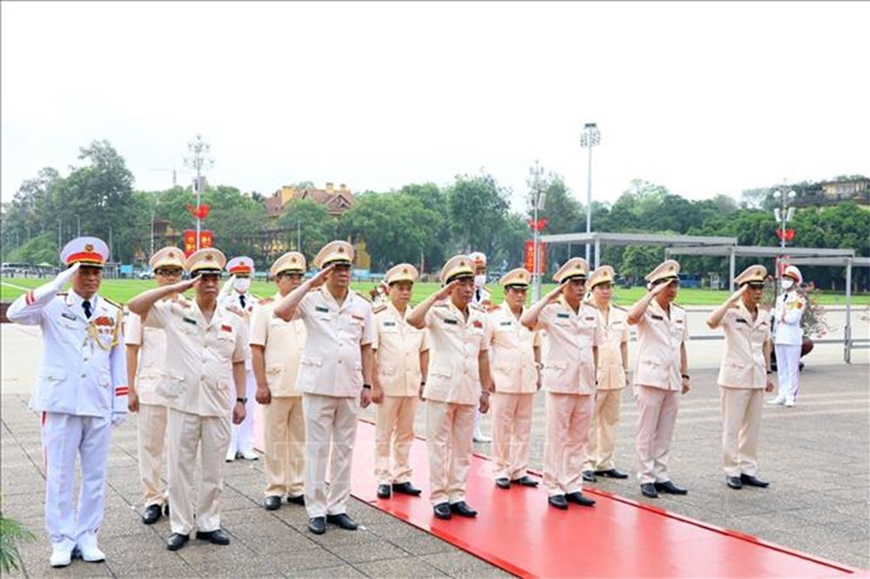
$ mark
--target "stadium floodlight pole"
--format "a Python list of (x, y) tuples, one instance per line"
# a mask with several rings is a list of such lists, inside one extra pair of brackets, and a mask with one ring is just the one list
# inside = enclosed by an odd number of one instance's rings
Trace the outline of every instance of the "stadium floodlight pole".
[[(593, 147), (600, 144), (601, 134), (596, 123), (586, 123), (581, 135), (580, 144), (582, 148), (588, 148), (587, 192), (586, 215), (586, 233), (591, 234), (591, 203), (592, 181), (592, 151)], [(591, 245), (587, 239), (585, 256), (588, 264), (590, 261), (590, 255)]]
[(196, 195), (196, 250), (200, 250), (201, 238), (201, 220), (199, 216), (201, 196), (203, 188), (202, 168), (212, 168), (214, 160), (210, 155), (210, 146), (202, 140), (202, 136), (197, 134), (195, 140), (188, 144), (188, 148), (189, 156), (184, 159), (184, 165), (196, 170), (196, 177), (194, 183), (194, 191)]

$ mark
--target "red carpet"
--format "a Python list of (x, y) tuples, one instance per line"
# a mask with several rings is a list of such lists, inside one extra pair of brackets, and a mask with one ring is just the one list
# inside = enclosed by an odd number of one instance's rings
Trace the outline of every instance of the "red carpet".
[(376, 498), (377, 481), (374, 476), (374, 425), (360, 420), (353, 469), (353, 495), (417, 527), (427, 531), (513, 574), (524, 577), (839, 577), (866, 573), (862, 571), (758, 540), (750, 536), (717, 528), (604, 492), (590, 489), (583, 492), (598, 501), (594, 508), (571, 505), (568, 511), (559, 511), (548, 506), (543, 489), (513, 487), (508, 492), (494, 487), (491, 464), (485, 457), (475, 456), (472, 461), (467, 500), (480, 513), (475, 520), (456, 517), (448, 521), (434, 519), (428, 496), (428, 463), (425, 442), (417, 439), (412, 450), (413, 482), (424, 491), (421, 497), (398, 495), (386, 500)]

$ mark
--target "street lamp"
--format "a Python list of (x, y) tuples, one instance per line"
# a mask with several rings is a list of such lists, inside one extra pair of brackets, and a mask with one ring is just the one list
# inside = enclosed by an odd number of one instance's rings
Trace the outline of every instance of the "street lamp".
[(150, 247), (150, 251), (149, 258), (154, 255), (155, 249), (154, 243), (155, 239), (155, 228), (154, 230), (155, 222), (155, 216), (156, 208), (159, 204), (159, 194), (155, 194), (154, 202), (151, 208), (151, 226)]
[(781, 247), (784, 253), (787, 240), (787, 233), (786, 224), (793, 219), (795, 211), (795, 207), (788, 207), (789, 201), (793, 201), (796, 197), (796, 193), (793, 189), (788, 192), (778, 190), (772, 195), (776, 199), (780, 206), (774, 209), (775, 220), (780, 224), (780, 233)]
[[(580, 141), (581, 148), (588, 148), (588, 169), (586, 215), (586, 230), (587, 234), (591, 234), (591, 195), (592, 179), (591, 174), (592, 152), (593, 147), (600, 144), (601, 134), (596, 123), (585, 123), (583, 131)], [(590, 254), (591, 246), (587, 239), (586, 248), (586, 258), (587, 264), (590, 260)], [(595, 266), (599, 265), (596, 262)]]
[(541, 260), (539, 237), (539, 233), (538, 212), (543, 210), (545, 206), (546, 196), (546, 192), (541, 191), (540, 187), (536, 187), (533, 191), (530, 200), (531, 209), (533, 213), (533, 269), (532, 276), (533, 280), (532, 289), (532, 303), (536, 303), (539, 299), (541, 282), (541, 276), (539, 272)]

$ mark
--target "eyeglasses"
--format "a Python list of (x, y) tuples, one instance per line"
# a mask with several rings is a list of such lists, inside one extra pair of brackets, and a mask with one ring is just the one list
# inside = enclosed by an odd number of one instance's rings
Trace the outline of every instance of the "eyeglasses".
[(159, 269), (155, 271), (156, 275), (168, 277), (173, 277), (182, 275), (183, 270), (179, 269)]
[(529, 289), (525, 286), (509, 286), (506, 288), (508, 291), (512, 291), (518, 293), (527, 293), (527, 289)]
[(284, 271), (286, 272), (283, 272), (279, 273), (277, 277), (282, 278), (298, 279), (303, 277), (303, 274), (298, 272)]
[(350, 270), (351, 266), (350, 264), (346, 263), (334, 263), (333, 266), (334, 271), (346, 271)]

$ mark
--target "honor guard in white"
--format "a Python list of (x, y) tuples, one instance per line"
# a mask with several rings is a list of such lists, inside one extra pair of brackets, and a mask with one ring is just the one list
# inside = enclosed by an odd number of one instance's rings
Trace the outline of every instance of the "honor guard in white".
[[(69, 566), (74, 549), (86, 561), (103, 561), (106, 555), (98, 548), (97, 537), (104, 515), (105, 482), (111, 427), (120, 423), (126, 415), (128, 393), (122, 330), (122, 307), (98, 295), (102, 277), (102, 269), (109, 253), (107, 245), (96, 237), (81, 237), (68, 242), (59, 255), (67, 268), (52, 281), (17, 298), (7, 310), (8, 319), (19, 324), (40, 326), (43, 338), (44, 356), (30, 402), (31, 409), (41, 414), (43, 454), (46, 473), (45, 524), (52, 546), (51, 567)], [(77, 506), (73, 503), (77, 456), (81, 474)], [(71, 281), (71, 291), (61, 294), (62, 286)]]
[[(220, 303), (225, 306), (240, 313), (248, 326), (258, 305), (260, 298), (249, 291), (255, 269), (253, 260), (246, 256), (230, 258), (225, 267), (231, 276), (222, 289)], [(248, 348), (245, 363), (246, 389), (246, 417), (242, 424), (233, 426), (231, 443), (226, 456), (226, 461), (231, 462), (237, 458), (242, 458), (246, 460), (257, 460), (258, 456), (254, 451), (254, 409), (255, 405), (256, 383), (251, 364), (251, 352)]]
[[(138, 412), (138, 459), (145, 511), (142, 518), (144, 524), (154, 524), (168, 508), (167, 495), (162, 482), (168, 406), (168, 400), (159, 392), (158, 385), (165, 377), (166, 340), (164, 330), (157, 328), (144, 328), (139, 315), (128, 312), (124, 328), (127, 362), (127, 376), (130, 389), (128, 407), (131, 412)], [(176, 247), (170, 246), (161, 249), (152, 256), (149, 263), (158, 285), (163, 286), (179, 282), (183, 273), (184, 253)], [(164, 299), (185, 299), (171, 295)]]
[[(197, 538), (218, 545), (229, 545), (229, 536), (220, 526), (220, 499), (223, 486), (223, 460), (230, 442), (232, 424), (240, 424), (245, 416), (245, 359), (248, 346), (247, 325), (240, 314), (218, 304), (220, 277), (225, 261), (223, 253), (214, 248), (204, 248), (193, 253), (186, 260), (185, 267), (190, 273), (190, 279), (149, 290), (133, 298), (128, 304), (130, 312), (141, 316), (144, 328), (163, 328), (166, 340), (165, 379), (159, 383), (158, 390), (169, 402), (167, 421), (169, 518), (172, 533), (167, 542), (168, 550), (175, 551), (185, 546), (193, 530), (197, 530)], [(192, 288), (196, 291), (194, 300), (163, 300), (169, 296)], [(200, 481), (193, 478), (199, 465)]]
[(629, 330), (627, 320), (628, 311), (612, 303), (613, 287), (615, 272), (611, 266), (605, 265), (593, 271), (587, 284), (591, 292), (591, 296), (587, 303), (599, 311), (602, 325), (602, 340), (598, 348), (597, 387), (588, 443), (585, 449), (585, 459), (583, 467), (583, 481), (596, 482), (596, 476), (618, 479), (627, 479), (629, 475), (615, 468), (614, 456), (615, 440), (619, 427), (621, 402), (628, 375), (628, 346)]
[[(481, 307), (484, 311), (489, 312), (493, 307), (490, 289), (485, 287), (487, 279), (487, 259), (485, 254), (481, 252), (471, 252), (468, 256), (472, 261), (474, 265), (474, 292), (471, 304)], [(482, 413), (478, 410), (475, 414), (475, 418), (473, 436), (473, 441), (477, 443), (488, 443), (492, 441), (492, 438), (484, 434), (481, 427)]]
[(422, 491), (411, 483), (413, 471), (410, 461), (410, 452), (414, 438), (414, 423), (418, 400), (425, 384), (428, 366), (429, 346), (426, 332), (411, 326), (406, 322), (414, 283), (420, 275), (412, 264), (401, 263), (387, 271), (384, 281), (387, 286), (388, 301), (374, 308), (375, 338), (373, 344), (376, 368), (371, 398), (375, 405), (375, 472), (378, 484), (377, 493), (378, 498), (390, 498), (393, 492), (415, 496), (420, 495)]
[(307, 267), (305, 257), (299, 252), (288, 252), (279, 257), (272, 265), (270, 271), (278, 290), (273, 297), (261, 300), (252, 320), (250, 340), (253, 371), (257, 382), (256, 401), (263, 405), (264, 454), (266, 480), (264, 506), (266, 510), (279, 510), (285, 495), (289, 503), (304, 505), (305, 424), (302, 403), (302, 392), (296, 388), (300, 359), (305, 345), (306, 329), (302, 320), (285, 321), (273, 315), (274, 304), (300, 285)]
[[(328, 522), (347, 530), (356, 530), (358, 525), (346, 512), (350, 494), (353, 447), (355, 442), (359, 409), (370, 404), (373, 367), (372, 343), (375, 338), (371, 304), (359, 294), (350, 290), (351, 270), (354, 257), (353, 247), (345, 241), (331, 241), (319, 251), (312, 264), (321, 270), (279, 301), (274, 308), (274, 315), (284, 320), (301, 319), (305, 324), (307, 335), (296, 386), (302, 392), (306, 428), (304, 500), (309, 519), (308, 528), (311, 533), (324, 534)], [(328, 471), (331, 484), (325, 484)]]
[(784, 269), (781, 281), (782, 295), (777, 298), (774, 310), (773, 330), (775, 355), (777, 364), (778, 393), (775, 399), (768, 401), (772, 404), (793, 407), (799, 390), (799, 368), (803, 334), (801, 323), (807, 304), (806, 298), (798, 290), (803, 281), (801, 272), (796, 266), (790, 265)]
[(565, 511), (570, 503), (590, 507), (596, 502), (583, 495), (581, 486), (583, 451), (588, 439), (590, 421), (593, 414), (598, 347), (602, 340), (600, 316), (598, 310), (583, 302), (588, 266), (586, 260), (577, 257), (567, 260), (552, 278), (559, 285), (523, 314), (520, 322), (531, 330), (543, 330), (542, 343), (542, 385), (546, 393), (546, 425), (543, 478), (549, 505)]
[(649, 498), (657, 498), (659, 492), (684, 496), (688, 491), (672, 482), (668, 470), (669, 453), (681, 394), (688, 393), (690, 386), (685, 342), (689, 339), (686, 311), (672, 303), (678, 294), (680, 264), (674, 260), (666, 260), (646, 276), (649, 292), (629, 309), (628, 324), (637, 326), (638, 340), (638, 356), (634, 378), (639, 412), (636, 446), (637, 450), (638, 476), (642, 494)]
[(491, 371), (494, 388), (491, 398), (493, 433), (492, 453), (495, 483), (500, 489), (509, 489), (511, 483), (535, 488), (539, 482), (530, 478), (527, 471), (533, 412), (533, 397), (541, 386), (539, 370), (540, 362), (540, 335), (520, 324), (530, 280), (530, 273), (523, 268), (517, 268), (504, 275), (499, 281), (505, 292), (505, 298), (502, 304), (489, 313), (486, 341), (489, 345)]
[(739, 491), (743, 486), (767, 487), (768, 483), (757, 478), (757, 449), (762, 413), (763, 391), (773, 392), (770, 365), (771, 338), (770, 320), (766, 312), (760, 308), (767, 271), (762, 265), (752, 265), (733, 280), (740, 287), (727, 301), (709, 315), (707, 323), (711, 329), (722, 327), (725, 333), (725, 346), (717, 383), (720, 387), (723, 422), (723, 454), (726, 486)]
[(423, 393), (426, 404), (426, 430), (429, 464), (431, 501), (436, 519), (450, 519), (454, 513), (463, 517), (474, 517), (478, 514), (465, 500), (467, 482), (473, 449), (472, 438), (475, 411), (487, 412), (492, 384), (486, 335), (486, 313), (481, 307), (470, 304), (475, 290), (473, 262), (469, 256), (457, 255), (447, 261), (438, 275), (443, 287), (414, 308), (406, 319), (411, 326), (420, 329), (427, 328), (430, 342), (430, 363), (427, 381)]

